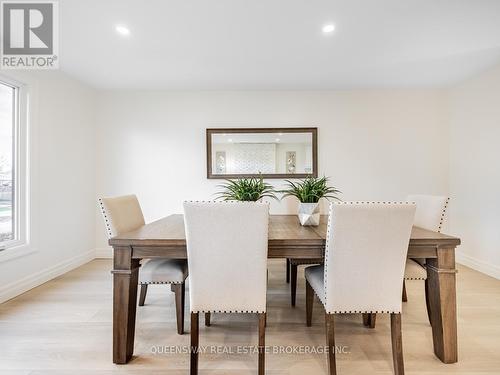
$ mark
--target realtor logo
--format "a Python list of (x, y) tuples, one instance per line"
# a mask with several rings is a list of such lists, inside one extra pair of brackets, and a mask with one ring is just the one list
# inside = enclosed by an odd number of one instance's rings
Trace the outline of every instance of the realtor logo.
[(1, 5), (2, 41), (0, 66), (4, 69), (58, 69), (58, 1), (2, 1)]

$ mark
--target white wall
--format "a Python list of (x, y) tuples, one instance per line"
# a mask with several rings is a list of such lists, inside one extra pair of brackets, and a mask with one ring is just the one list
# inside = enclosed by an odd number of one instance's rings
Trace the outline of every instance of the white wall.
[[(58, 71), (14, 72), (3, 71), (2, 76), (16, 80), (28, 85), (30, 101), (31, 166), (30, 170), (31, 202), (31, 237), (29, 245), (23, 249), (9, 250), (10, 254), (4, 252), (0, 253), (0, 302), (10, 298), (87, 261), (94, 257), (95, 237), (95, 92)], [(18, 250), (24, 256), (9, 258), (11, 253)]]
[[(100, 92), (98, 97), (97, 158), (97, 194), (105, 196), (134, 193), (139, 196), (147, 221), (173, 213), (182, 211), (182, 201), (188, 199), (211, 199), (220, 181), (206, 179), (205, 127), (269, 127), (314, 126), (319, 127), (319, 174), (330, 176), (333, 184), (344, 192), (343, 198), (347, 200), (385, 200), (404, 199), (409, 192), (447, 194), (449, 161), (446, 97), (441, 90), (390, 90), (358, 91), (275, 92), (270, 91), (224, 92), (111, 91)], [(273, 213), (295, 212), (295, 204), (292, 200), (282, 203), (271, 203)], [(106, 248), (102, 219), (97, 219), (97, 248)]]
[(458, 255), (458, 261), (500, 279), (500, 65), (496, 68), (464, 82), (450, 91), (450, 191), (452, 199), (450, 206), (450, 224), (452, 232), (460, 236), (462, 240)]

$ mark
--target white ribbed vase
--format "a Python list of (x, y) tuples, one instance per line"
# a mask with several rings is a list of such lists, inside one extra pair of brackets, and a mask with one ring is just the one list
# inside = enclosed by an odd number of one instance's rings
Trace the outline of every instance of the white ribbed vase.
[(320, 208), (319, 203), (299, 203), (298, 217), (300, 222), (302, 226), (318, 226), (320, 221)]

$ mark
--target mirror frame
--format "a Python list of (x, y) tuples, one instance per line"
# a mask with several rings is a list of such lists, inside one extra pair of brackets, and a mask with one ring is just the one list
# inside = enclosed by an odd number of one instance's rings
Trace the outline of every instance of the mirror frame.
[[(301, 128), (206, 128), (206, 135), (207, 171), (207, 179), (232, 179), (253, 177), (257, 177), (261, 176), (266, 179), (287, 179), (304, 178), (309, 176), (318, 177), (318, 165), (317, 150), (318, 146), (317, 141), (317, 133), (318, 129), (315, 127), (303, 127)], [(212, 134), (235, 133), (281, 133), (311, 133), (312, 137), (312, 165), (313, 169), (312, 173), (278, 174), (225, 174), (224, 175), (212, 173)]]

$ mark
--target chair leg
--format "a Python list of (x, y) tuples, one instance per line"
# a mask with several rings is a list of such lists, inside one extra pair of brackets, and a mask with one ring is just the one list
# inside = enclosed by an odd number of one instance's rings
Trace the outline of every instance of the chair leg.
[(296, 304), (296, 297), (297, 277), (297, 265), (291, 264), (290, 278), (291, 288), (291, 305), (294, 307)]
[(288, 257), (286, 260), (286, 282), (289, 283), (290, 281), (290, 260)]
[(259, 344), (258, 367), (258, 374), (260, 375), (264, 375), (265, 373), (265, 337), (266, 317), (266, 313), (260, 313), (259, 316)]
[(146, 296), (147, 292), (148, 284), (142, 284), (141, 283), (140, 288), (141, 286), (140, 291), (139, 306), (144, 306)]
[(431, 313), (430, 301), (429, 284), (427, 278), (425, 281), (425, 296), (427, 312), (429, 322), (432, 326)]
[(408, 301), (407, 296), (406, 288), (404, 279), (403, 281), (402, 298), (402, 302), (406, 302)]
[(211, 314), (212, 313), (208, 312), (206, 313), (205, 314), (205, 326), (209, 327), (210, 325), (211, 327), (211, 320), (210, 322)]
[(328, 363), (327, 361), (328, 369), (328, 375), (336, 375), (335, 339), (334, 338), (334, 314), (325, 313), (326, 337), (326, 342), (328, 349)]
[(366, 313), (364, 313), (362, 314), (363, 324), (365, 326), (369, 326), (370, 314)]
[(191, 344), (190, 351), (191, 349), (190, 358), (190, 375), (198, 375), (198, 357), (199, 335), (199, 313), (191, 313)]
[(185, 289), (185, 283), (180, 284), (171, 284), (171, 289), (175, 294), (176, 315), (177, 323), (177, 331), (180, 336), (184, 333), (184, 321)]
[(314, 291), (308, 280), (306, 278), (306, 325), (311, 328), (312, 322), (312, 316), (314, 300)]
[(376, 320), (376, 313), (364, 313), (362, 314), (363, 318), (363, 325), (369, 328), (375, 328)]
[(402, 344), (402, 333), (401, 318), (401, 314), (391, 313), (391, 331), (392, 351), (393, 357), (394, 371), (395, 375), (404, 375), (404, 366)]

